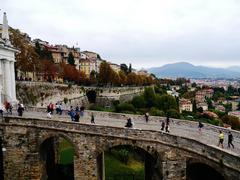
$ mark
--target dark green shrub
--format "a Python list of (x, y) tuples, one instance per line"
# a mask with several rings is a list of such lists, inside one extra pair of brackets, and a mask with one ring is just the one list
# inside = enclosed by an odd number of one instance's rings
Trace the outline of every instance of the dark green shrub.
[(169, 117), (174, 118), (180, 118), (180, 113), (175, 109), (171, 109), (167, 110), (167, 113)]
[(135, 108), (144, 108), (146, 104), (145, 100), (143, 96), (137, 96), (133, 98), (132, 103), (133, 104)]
[(121, 112), (126, 111), (135, 112), (136, 111), (133, 105), (128, 103), (121, 103), (117, 105), (115, 109), (117, 113), (118, 112)]
[(162, 111), (154, 107), (151, 108), (149, 113), (151, 114), (149, 115), (156, 116), (165, 116), (165, 113)]

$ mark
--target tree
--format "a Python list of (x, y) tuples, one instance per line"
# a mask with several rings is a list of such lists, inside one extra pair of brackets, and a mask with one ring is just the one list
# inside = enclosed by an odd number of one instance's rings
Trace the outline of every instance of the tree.
[(240, 122), (238, 118), (234, 116), (228, 115), (226, 115), (221, 118), (224, 124), (225, 123), (231, 125), (233, 129), (240, 129)]
[(146, 104), (144, 97), (141, 95), (142, 96), (137, 96), (132, 99), (132, 104), (133, 104), (135, 108), (144, 108)]
[(106, 85), (109, 83), (110, 83), (111, 75), (113, 70), (111, 68), (109, 64), (105, 61), (103, 61), (100, 66), (99, 75), (99, 83), (103, 83), (101, 84)]
[(129, 64), (128, 73), (131, 73), (132, 71), (132, 67), (131, 63)]
[(136, 84), (137, 78), (137, 77), (135, 73), (131, 73), (127, 74), (127, 84), (130, 85), (136, 85), (137, 83)]
[(120, 64), (120, 67), (121, 71), (122, 71), (126, 74), (124, 75), (128, 74), (128, 66), (125, 64)]
[(20, 50), (20, 53), (17, 53), (16, 56), (16, 69), (20, 70), (23, 72), (34, 72), (35, 70), (36, 67), (37, 69), (39, 62), (39, 57), (35, 50), (35, 49), (30, 43), (28, 40), (26, 40), (19, 30), (16, 30), (11, 28), (10, 31), (11, 32), (10, 36), (10, 40), (14, 47)]
[(154, 106), (155, 106), (156, 102), (155, 104), (156, 98), (156, 96), (153, 88), (151, 87), (147, 87), (149, 88), (145, 88), (144, 92), (143, 96), (144, 94), (144, 98), (146, 103), (146, 107), (150, 108)]
[(119, 76), (120, 84), (125, 85), (127, 84), (127, 77), (125, 73), (123, 73), (125, 72), (121, 70), (120, 72), (119, 70), (119, 74), (118, 72)]
[(157, 102), (158, 103), (158, 107), (159, 109), (164, 111), (166, 114), (167, 110), (172, 109), (178, 110), (178, 108), (176, 100), (173, 96), (167, 95), (164, 95), (160, 96), (160, 97)]
[(75, 66), (75, 62), (74, 57), (71, 51), (68, 56), (68, 60), (67, 58), (68, 62), (68, 64), (73, 65), (71, 66)]

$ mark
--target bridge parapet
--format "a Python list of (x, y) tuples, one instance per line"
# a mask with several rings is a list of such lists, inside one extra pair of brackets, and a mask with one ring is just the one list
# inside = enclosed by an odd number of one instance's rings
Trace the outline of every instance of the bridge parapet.
[[(16, 130), (16, 134), (21, 133), (16, 129), (21, 129), (21, 126), (26, 132), (26, 128), (30, 128), (39, 129), (37, 131), (46, 130), (57, 133), (76, 134), (84, 134), (87, 136), (102, 137), (106, 138), (123, 139), (132, 141), (133, 144), (138, 142), (145, 143), (149, 143), (153, 145), (150, 148), (158, 149), (159, 144), (163, 147), (170, 147), (181, 150), (185, 152), (191, 153), (217, 163), (221, 162), (222, 166), (229, 168), (240, 173), (240, 157), (236, 154), (232, 152), (226, 151), (222, 149), (199, 142), (196, 140), (188, 138), (157, 131), (136, 129), (131, 129), (118, 127), (86, 124), (53, 120), (37, 119), (29, 118), (9, 117), (5, 117), (5, 121), (0, 123), (0, 127), (6, 131), (11, 131)], [(13, 128), (18, 127), (20, 128)]]

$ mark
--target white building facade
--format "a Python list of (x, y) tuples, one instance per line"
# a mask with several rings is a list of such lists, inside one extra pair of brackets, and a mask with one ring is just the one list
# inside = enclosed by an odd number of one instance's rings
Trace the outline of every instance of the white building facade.
[(15, 60), (15, 53), (18, 52), (11, 44), (9, 38), (8, 28), (8, 24), (7, 20), (6, 13), (4, 13), (3, 20), (2, 31), (2, 35), (0, 39), (0, 104), (3, 104), (4, 101), (7, 101), (11, 103), (15, 103), (17, 102), (16, 95), (15, 74), (14, 66)]

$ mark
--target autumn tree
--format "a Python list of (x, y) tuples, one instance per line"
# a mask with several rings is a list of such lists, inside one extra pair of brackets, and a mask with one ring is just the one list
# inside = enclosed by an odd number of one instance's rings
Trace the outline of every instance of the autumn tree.
[(109, 64), (105, 61), (103, 61), (100, 66), (99, 75), (99, 83), (101, 83), (105, 85), (107, 85), (110, 81), (111, 77), (110, 77), (112, 70)]
[(11, 28), (10, 30), (11, 34), (10, 36), (10, 40), (14, 47), (20, 50), (20, 53), (17, 53), (16, 56), (16, 61), (15, 68), (23, 72), (34, 72), (38, 66), (38, 63), (39, 57), (34, 48), (30, 43), (29, 41), (25, 39), (23, 35), (21, 34), (19, 30), (16, 30)]
[(120, 70), (122, 71), (119, 71), (118, 76), (119, 74), (119, 78), (120, 84), (125, 85), (127, 84), (127, 76), (126, 76), (124, 71)]

